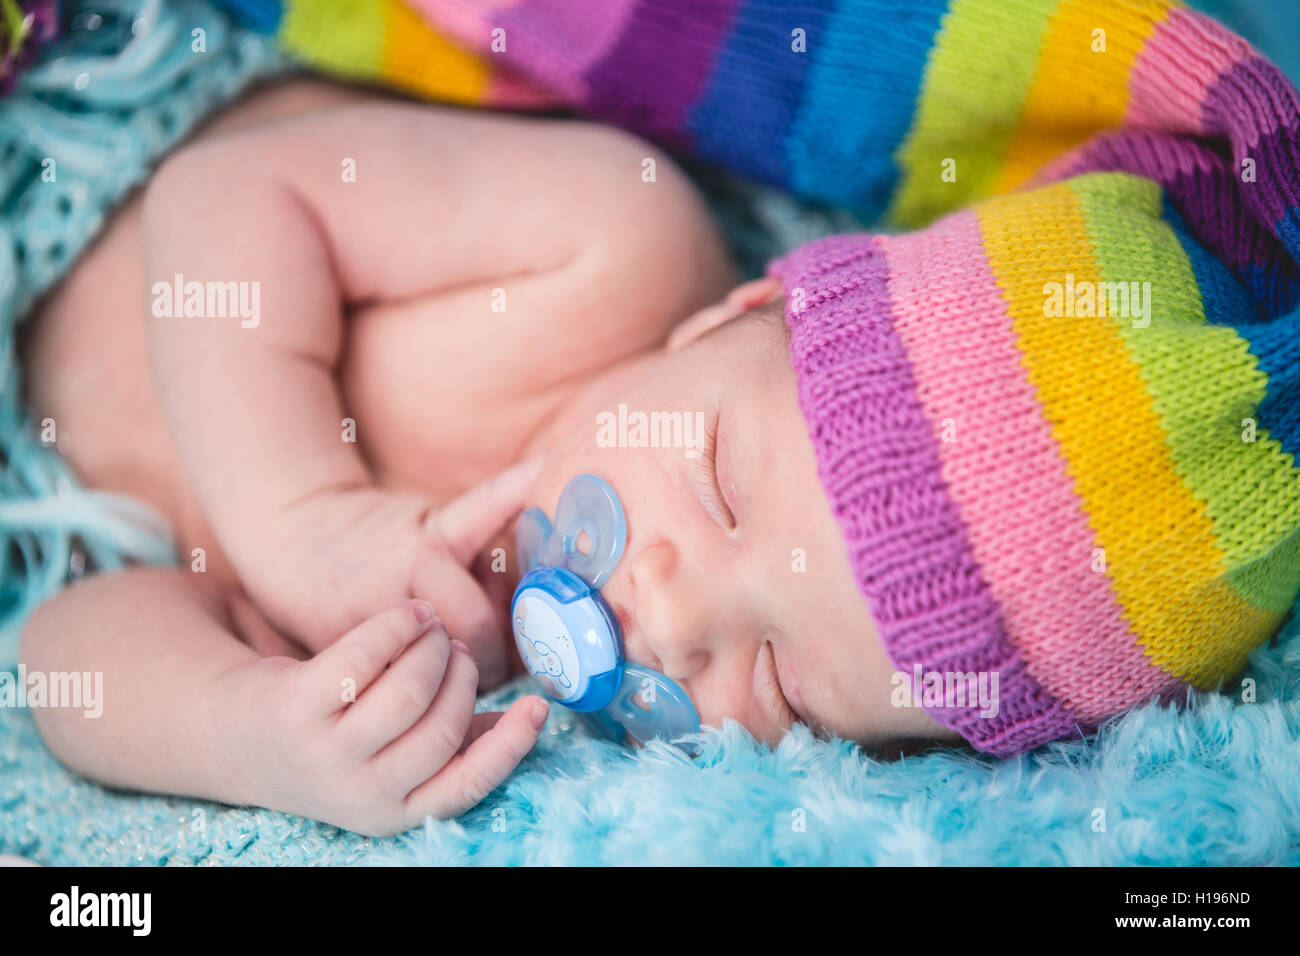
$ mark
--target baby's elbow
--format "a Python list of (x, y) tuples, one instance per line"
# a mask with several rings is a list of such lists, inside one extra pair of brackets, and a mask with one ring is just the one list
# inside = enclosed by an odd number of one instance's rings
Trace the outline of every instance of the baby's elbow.
[(144, 192), (142, 203), (142, 226), (147, 244), (150, 238), (169, 232), (178, 224), (202, 218), (204, 208), (220, 196), (217, 186), (223, 177), (220, 171), (220, 158), (208, 147), (200, 145), (181, 148), (166, 158), (154, 172)]

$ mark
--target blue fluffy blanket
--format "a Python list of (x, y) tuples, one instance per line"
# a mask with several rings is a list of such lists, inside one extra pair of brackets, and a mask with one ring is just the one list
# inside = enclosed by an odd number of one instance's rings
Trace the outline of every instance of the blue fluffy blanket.
[[(556, 713), (540, 745), (502, 789), (457, 821), (431, 822), (404, 837), (376, 841), (281, 813), (111, 792), (64, 770), (40, 743), (28, 712), (0, 712), (0, 853), (19, 853), (41, 862), (75, 864), (306, 863), (759, 865), (774, 864), (1177, 864), (1300, 864), (1300, 630), (1293, 625), (1275, 647), (1255, 653), (1248, 676), (1256, 682), (1253, 704), (1218, 695), (1197, 696), (1185, 709), (1149, 705), (1104, 728), (1093, 739), (1049, 746), (1033, 755), (1002, 761), (967, 750), (941, 749), (899, 761), (878, 762), (848, 743), (820, 741), (798, 726), (774, 750), (758, 744), (736, 723), (702, 734), (702, 753), (694, 761), (659, 743), (635, 755), (566, 727)], [(512, 688), (484, 701), (496, 706), (516, 691)]]

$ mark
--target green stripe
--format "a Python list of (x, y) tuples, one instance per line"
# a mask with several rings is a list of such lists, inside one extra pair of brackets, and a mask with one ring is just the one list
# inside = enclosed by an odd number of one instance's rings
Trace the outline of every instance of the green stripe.
[(1230, 584), (1242, 600), (1275, 613), (1285, 613), (1294, 601), (1300, 578), (1300, 476), (1290, 455), (1261, 428), (1252, 443), (1242, 440), (1242, 419), (1258, 419), (1258, 407), (1266, 395), (1268, 379), (1244, 340), (1229, 326), (1208, 324), (1190, 262), (1178, 237), (1162, 218), (1162, 193), (1156, 182), (1120, 173), (1098, 173), (1069, 180), (1082, 208), (1102, 282), (1150, 282), (1150, 326), (1134, 327), (1135, 318), (1115, 318), (1116, 326), (1138, 368), (1164, 429), (1176, 472), (1194, 495), (1205, 504)]
[(385, 4), (366, 0), (287, 0), (280, 28), (280, 38), (286, 49), (323, 70), (355, 78), (378, 79), (382, 68), (387, 27)]
[[(1041, 45), (1061, 0), (1036, 0), (1008, 5), (1004, 0), (954, 0), (944, 17), (925, 71), (912, 127), (894, 155), (901, 179), (888, 217), (906, 227), (924, 224), (989, 192), (1001, 169), (1005, 149), (1018, 128), (1021, 113), (1034, 84)], [(946, 183), (942, 177), (944, 160), (955, 160), (956, 181)]]

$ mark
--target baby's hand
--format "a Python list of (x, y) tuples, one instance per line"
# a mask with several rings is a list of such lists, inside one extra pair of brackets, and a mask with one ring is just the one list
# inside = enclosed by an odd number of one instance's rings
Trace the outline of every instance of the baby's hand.
[(506, 712), (474, 715), (479, 673), (466, 647), (450, 639), (427, 602), (407, 600), (363, 623), (308, 661), (284, 657), (259, 658), (226, 674), (219, 692), (231, 708), (230, 759), (243, 778), (236, 790), (258, 804), (324, 821), (365, 835), (391, 835), (418, 825), (425, 817), (452, 818), (477, 804), (503, 781), (534, 746), (549, 706), (531, 695), (515, 702)]
[(539, 463), (531, 462), (511, 468), (438, 510), (420, 496), (394, 493), (373, 487), (320, 491), (279, 517), (266, 532), (257, 565), (241, 574), (246, 590), (271, 622), (315, 653), (352, 627), (404, 599), (417, 598), (431, 603), (451, 634), (471, 648), (485, 686), (494, 686), (507, 676), (503, 614), (468, 568), (479, 551), (520, 508)]

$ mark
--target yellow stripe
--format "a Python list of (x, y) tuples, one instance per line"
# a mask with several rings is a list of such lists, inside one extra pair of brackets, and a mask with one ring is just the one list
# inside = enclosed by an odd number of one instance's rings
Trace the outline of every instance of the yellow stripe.
[(476, 104), (484, 101), (490, 81), (490, 69), (484, 62), (433, 29), (400, 0), (386, 0), (384, 5), (388, 24), (382, 67), (382, 76), (393, 85), (422, 97), (464, 104)]
[(1198, 686), (1211, 686), (1240, 669), (1248, 653), (1279, 624), (1279, 617), (1241, 600), (1224, 577), (1224, 561), (1203, 503), (1195, 498), (1177, 475), (1154, 404), (1112, 318), (1046, 316), (1046, 283), (1064, 283), (1068, 272), (1076, 283), (1102, 281), (1080, 204), (1069, 184), (1056, 184), (1031, 193), (995, 198), (977, 209), (990, 263), (1009, 308), (1028, 379), (1036, 393), (1095, 537), (1094, 546), (1104, 549), (1107, 570), (1128, 623), (1155, 665)]
[[(1096, 131), (1120, 127), (1128, 109), (1128, 84), (1133, 62), (1157, 24), (1167, 16), (1171, 4), (1158, 0), (1109, 0), (1065, 0), (1052, 19), (1040, 51), (1036, 79), (1022, 113), (1018, 127), (1005, 152), (1006, 161), (996, 181), (994, 192), (1006, 192), (1023, 184), (1049, 160), (1088, 140)], [(1104, 31), (1104, 51), (1094, 51), (1098, 30)]]

